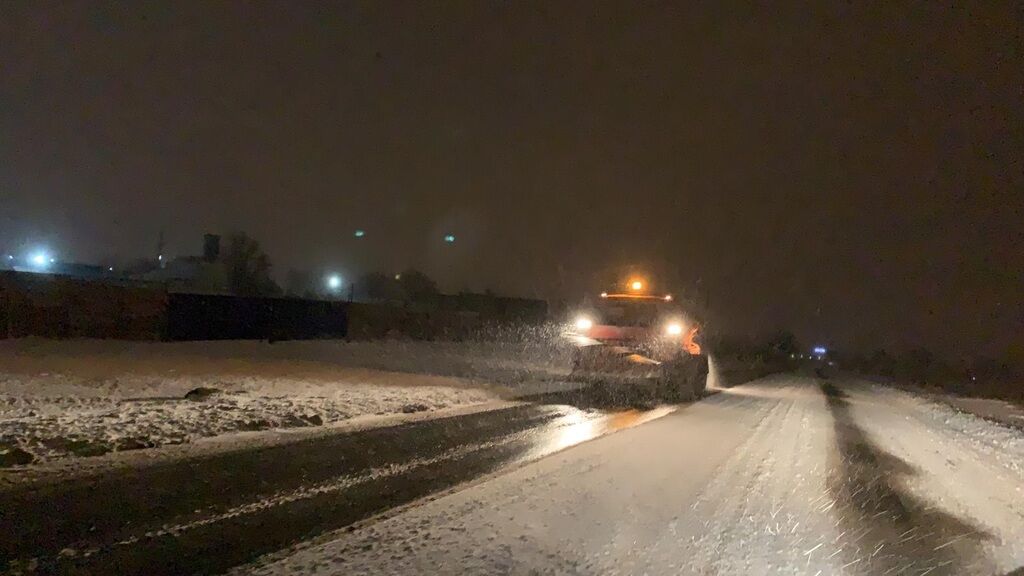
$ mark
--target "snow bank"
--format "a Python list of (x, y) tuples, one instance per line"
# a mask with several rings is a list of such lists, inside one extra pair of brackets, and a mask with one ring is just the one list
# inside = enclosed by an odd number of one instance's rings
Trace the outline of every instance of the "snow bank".
[(961, 411), (970, 413), (988, 420), (1015, 427), (1024, 428), (1024, 406), (1002, 400), (982, 398), (968, 398), (953, 396), (947, 396), (944, 400), (949, 405)]
[[(0, 342), (0, 466), (188, 442), (193, 439), (240, 431), (330, 424), (361, 415), (424, 411), (489, 401), (513, 391), (535, 391), (538, 382), (555, 382), (568, 371), (567, 351), (538, 339), (481, 343), (385, 341), (373, 342), (310, 341), (273, 343), (245, 341), (163, 343), (82, 340), (62, 341), (27, 339)], [(217, 391), (196, 401), (184, 397), (199, 387)]]
[(927, 386), (900, 381), (892, 378), (876, 376), (869, 376), (853, 373), (846, 373), (843, 377), (862, 380), (878, 385), (894, 388), (939, 404), (944, 404), (958, 411), (974, 415), (989, 421), (1024, 430), (1024, 404), (991, 397), (975, 396), (967, 394), (958, 394), (941, 391), (940, 387), (932, 386)]

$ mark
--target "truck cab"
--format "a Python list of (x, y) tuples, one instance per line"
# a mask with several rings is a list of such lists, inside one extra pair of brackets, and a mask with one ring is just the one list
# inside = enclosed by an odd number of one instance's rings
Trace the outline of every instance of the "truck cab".
[(645, 290), (645, 284), (638, 280), (627, 283), (627, 291), (614, 293), (602, 292), (599, 298), (586, 302), (579, 310), (570, 327), (570, 332), (576, 342), (571, 377), (604, 389), (613, 388), (630, 396), (675, 400), (696, 399), (704, 393), (708, 371), (708, 361), (698, 341), (699, 329), (697, 322), (678, 305), (670, 294), (653, 294)]
[(635, 348), (661, 358), (682, 352), (693, 355), (701, 355), (701, 348), (698, 341), (699, 327), (673, 300), (672, 296), (630, 293), (602, 293), (596, 301), (585, 307), (575, 319), (574, 328), (578, 335), (601, 343)]

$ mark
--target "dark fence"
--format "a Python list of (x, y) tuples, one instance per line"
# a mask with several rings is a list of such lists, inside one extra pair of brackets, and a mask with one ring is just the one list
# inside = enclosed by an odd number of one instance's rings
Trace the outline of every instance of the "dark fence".
[(404, 305), (356, 303), (304, 299), (180, 293), (168, 293), (162, 286), (115, 279), (92, 281), (56, 275), (0, 271), (0, 338), (34, 336), (54, 338), (93, 338), (143, 340), (302, 339), (325, 338), (371, 339), (392, 336), (433, 340), (478, 339), (494, 331), (495, 327), (512, 327), (542, 323), (548, 310), (544, 301), (473, 294), (441, 295), (426, 302)]
[(279, 298), (173, 293), (168, 295), (164, 340), (264, 339), (279, 340), (289, 339), (344, 338), (348, 333), (348, 306), (345, 302)]
[(359, 340), (376, 339), (386, 337), (401, 337), (424, 340), (459, 340), (473, 338), (486, 324), (490, 318), (472, 311), (440, 310), (367, 303), (352, 303), (349, 309), (350, 327), (349, 338)]
[(109, 338), (139, 340), (160, 340), (164, 327), (167, 293), (160, 289), (95, 282), (55, 275), (0, 272), (0, 338), (34, 336), (54, 338)]

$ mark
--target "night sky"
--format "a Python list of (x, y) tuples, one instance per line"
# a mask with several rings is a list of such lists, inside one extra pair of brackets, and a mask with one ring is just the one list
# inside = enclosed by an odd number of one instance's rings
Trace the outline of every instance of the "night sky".
[(790, 327), (805, 341), (864, 347), (925, 345), (941, 352), (1003, 354), (1024, 339), (1024, 88), (1024, 8), (1015, 3), (979, 2), (966, 9), (931, 3), (812, 3), (799, 7), (754, 7), (722, 2), (427, 2), (305, 3), (130, 2), (115, 6), (10, 1), (0, 6), (0, 248), (11, 252), (46, 244), (63, 259), (86, 261), (153, 256), (162, 229), (170, 256), (199, 253), (202, 233), (244, 230), (262, 242), (281, 278), (289, 268), (394, 271), (413, 265), (436, 277), (445, 289), (485, 289), (526, 296), (570, 298), (598, 290), (611, 271), (632, 267), (657, 273), (664, 287), (686, 287), (709, 298), (709, 324), (742, 334)]

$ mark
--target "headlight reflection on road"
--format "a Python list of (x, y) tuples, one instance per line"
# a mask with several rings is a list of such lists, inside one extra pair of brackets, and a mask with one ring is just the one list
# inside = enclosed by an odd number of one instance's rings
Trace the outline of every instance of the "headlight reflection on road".
[(634, 409), (600, 413), (586, 412), (566, 406), (567, 413), (553, 422), (542, 431), (543, 436), (531, 454), (532, 458), (544, 456), (607, 434), (636, 426), (660, 418), (676, 410), (676, 406), (663, 406), (643, 411)]
[(559, 422), (558, 427), (552, 435), (550, 440), (544, 444), (543, 449), (547, 452), (554, 452), (584, 442), (599, 435), (598, 424), (595, 419), (578, 410), (574, 411)]

